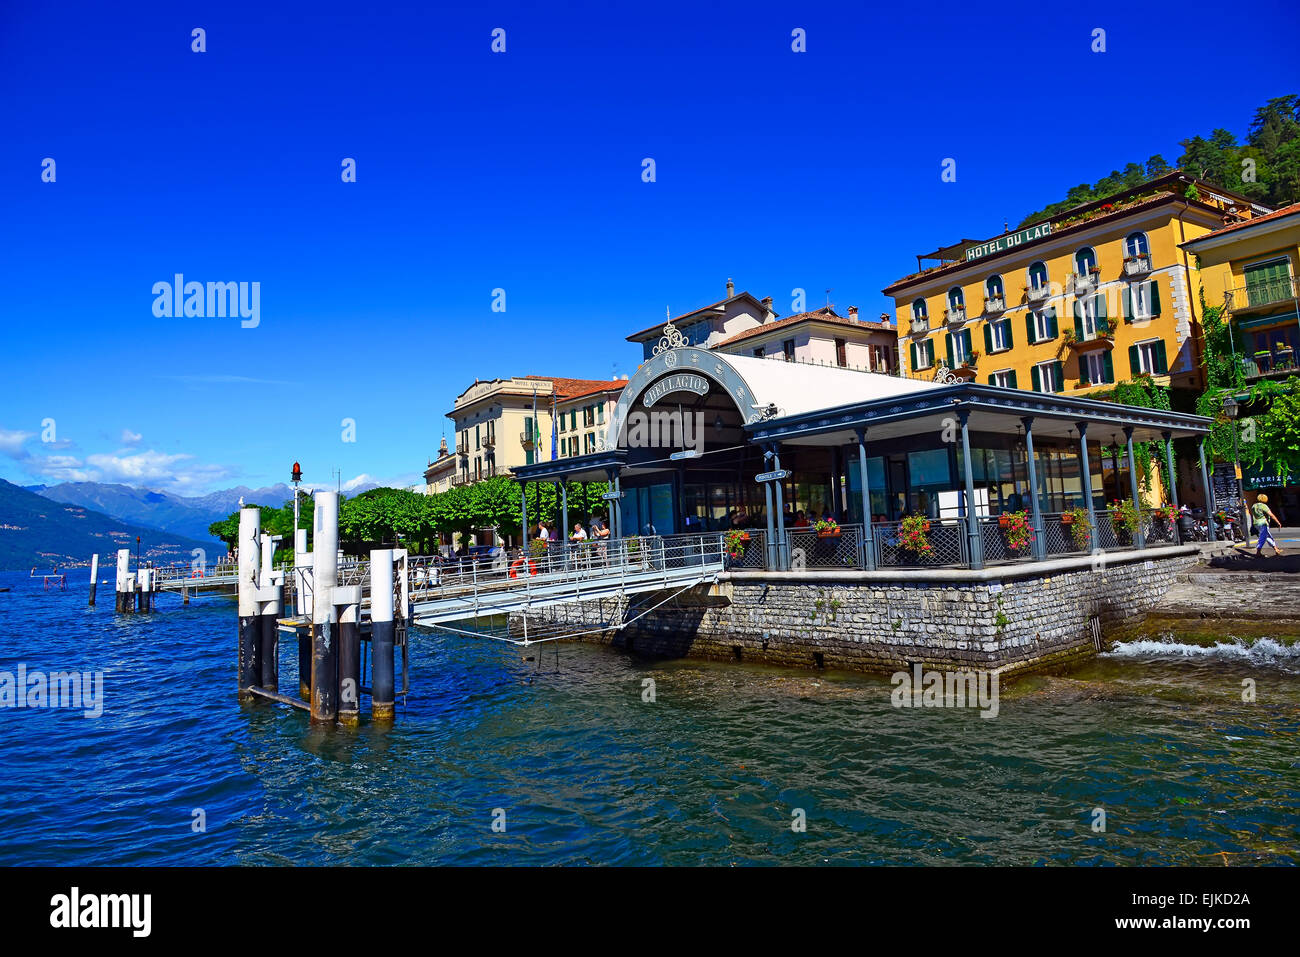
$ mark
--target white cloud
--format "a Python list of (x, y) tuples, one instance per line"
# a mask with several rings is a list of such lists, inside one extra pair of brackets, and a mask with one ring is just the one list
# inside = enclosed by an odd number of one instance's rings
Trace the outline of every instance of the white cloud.
[(15, 459), (22, 459), (27, 457), (29, 453), (23, 448), (24, 443), (33, 436), (33, 433), (17, 430), (0, 429), (0, 453)]
[(143, 437), (141, 433), (134, 432), (127, 428), (123, 428), (122, 433), (121, 440), (124, 445), (131, 446), (137, 445), (141, 441)]
[(197, 463), (193, 455), (180, 453), (169, 454), (151, 450), (145, 451), (122, 450), (115, 453), (95, 453), (82, 458), (70, 455), (28, 456), (23, 469), (49, 483), (68, 482), (96, 482), (117, 483), (164, 490), (181, 494), (201, 494), (214, 484), (225, 480), (235, 473), (225, 466)]

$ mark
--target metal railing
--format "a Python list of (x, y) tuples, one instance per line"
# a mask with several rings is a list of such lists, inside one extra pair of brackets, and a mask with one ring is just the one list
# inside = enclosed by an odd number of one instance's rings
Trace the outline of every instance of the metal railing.
[(810, 527), (787, 529), (791, 568), (828, 568), (855, 569), (864, 567), (863, 538), (863, 527), (859, 525), (841, 525), (832, 530), (819, 531)]
[(872, 527), (877, 567), (921, 567), (964, 566), (969, 564), (967, 541), (968, 530), (964, 519), (933, 519), (927, 521), (922, 530), (922, 541), (909, 545), (903, 535), (902, 523), (898, 521), (873, 522)]
[(1125, 258), (1123, 264), (1123, 271), (1126, 276), (1135, 276), (1147, 274), (1152, 271), (1152, 263), (1149, 254), (1141, 254)]
[(1281, 278), (1252, 283), (1229, 290), (1225, 295), (1227, 312), (1239, 312), (1272, 305), (1297, 298), (1297, 280), (1293, 278)]

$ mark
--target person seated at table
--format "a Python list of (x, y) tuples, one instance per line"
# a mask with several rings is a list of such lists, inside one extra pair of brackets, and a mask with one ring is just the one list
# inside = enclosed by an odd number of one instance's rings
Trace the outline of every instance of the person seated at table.
[(806, 513), (802, 510), (797, 511), (793, 525), (794, 528), (806, 528), (810, 526)]

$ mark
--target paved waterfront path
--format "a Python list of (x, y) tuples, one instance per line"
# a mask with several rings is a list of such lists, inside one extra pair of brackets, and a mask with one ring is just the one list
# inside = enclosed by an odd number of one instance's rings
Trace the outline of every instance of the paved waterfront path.
[[(1285, 529), (1275, 535), (1286, 554), (1275, 557), (1256, 558), (1253, 547), (1206, 548), (1202, 563), (1179, 579), (1148, 615), (1148, 625), (1198, 631), (1206, 625), (1222, 635), (1222, 626), (1232, 623), (1231, 631), (1244, 637), (1270, 635), (1277, 632), (1285, 636), (1300, 636), (1300, 530)], [(1271, 549), (1265, 548), (1265, 556), (1272, 556)]]

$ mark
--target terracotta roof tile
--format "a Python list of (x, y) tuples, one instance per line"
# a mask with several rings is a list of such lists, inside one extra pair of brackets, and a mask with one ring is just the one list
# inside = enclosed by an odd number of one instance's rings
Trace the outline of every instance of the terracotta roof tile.
[(729, 337), (711, 348), (716, 348), (769, 333), (774, 330), (791, 326), (800, 323), (814, 321), (846, 326), (854, 329), (887, 331), (892, 332), (896, 329), (891, 323), (874, 322), (839, 316), (831, 307), (823, 307), (819, 309), (794, 315), (761, 325)]
[(552, 382), (558, 400), (563, 401), (592, 395), (602, 392), (621, 392), (626, 384), (626, 380), (593, 380), (534, 375), (521, 377)]
[(1209, 233), (1200, 236), (1181, 245), (1191, 246), (1208, 239), (1216, 238), (1227, 233), (1286, 216), (1300, 214), (1300, 201), (1273, 211), (1269, 213), (1226, 225)]

